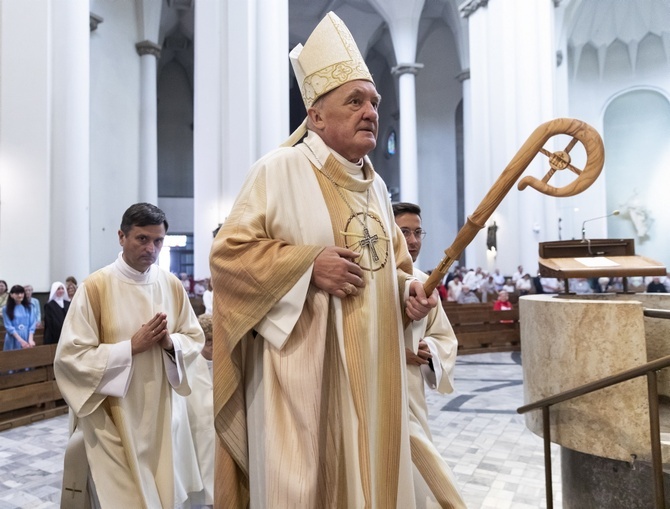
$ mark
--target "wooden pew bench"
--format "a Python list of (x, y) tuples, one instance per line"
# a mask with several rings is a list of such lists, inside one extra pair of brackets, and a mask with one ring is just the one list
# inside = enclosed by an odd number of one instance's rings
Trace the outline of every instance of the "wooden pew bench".
[[(38, 327), (35, 331), (33, 338), (36, 345), (43, 345), (44, 331), (44, 327)], [(0, 351), (3, 350), (6, 331), (2, 323), (2, 319), (0, 317)]]
[(66, 413), (68, 409), (61, 395), (55, 380), (53, 367), (56, 345), (43, 345), (29, 349), (0, 352), (0, 431)]
[(471, 304), (459, 304), (446, 301), (443, 306), (458, 340), (458, 354), (511, 351), (520, 350), (520, 337), (518, 305), (514, 305), (513, 310), (503, 311), (493, 311), (493, 303)]

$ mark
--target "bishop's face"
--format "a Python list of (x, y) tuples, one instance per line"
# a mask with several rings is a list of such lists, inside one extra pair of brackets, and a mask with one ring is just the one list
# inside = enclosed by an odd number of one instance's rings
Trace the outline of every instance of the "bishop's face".
[(344, 84), (321, 97), (310, 110), (314, 112), (310, 117), (318, 134), (329, 147), (350, 161), (356, 162), (375, 148), (376, 144), (378, 125), (378, 107), (381, 99), (375, 87), (371, 82), (363, 80), (355, 80)]

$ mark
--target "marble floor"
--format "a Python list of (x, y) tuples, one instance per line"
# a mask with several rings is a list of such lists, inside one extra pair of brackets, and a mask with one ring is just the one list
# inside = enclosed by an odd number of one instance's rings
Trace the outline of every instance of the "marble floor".
[[(541, 439), (526, 429), (523, 416), (516, 414), (516, 409), (523, 404), (521, 357), (519, 353), (490, 353), (458, 357), (455, 372), (456, 392), (446, 396), (431, 392), (427, 396), (434, 442), (453, 470), (469, 509), (531, 509), (546, 508), (544, 482), (543, 444)], [(51, 509), (59, 507), (63, 454), (67, 438), (67, 415), (0, 432), (0, 509)], [(559, 452), (557, 446), (552, 446), (554, 507), (561, 508)]]

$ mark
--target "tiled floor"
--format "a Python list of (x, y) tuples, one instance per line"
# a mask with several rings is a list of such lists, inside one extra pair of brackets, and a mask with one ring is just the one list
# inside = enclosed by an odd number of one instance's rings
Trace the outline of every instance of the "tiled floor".
[[(543, 449), (542, 440), (528, 431), (521, 416), (515, 412), (523, 404), (522, 373), (519, 353), (498, 353), (463, 356), (458, 358), (455, 372), (457, 392), (447, 396), (430, 393), (428, 398), (434, 442), (453, 469), (469, 509), (532, 509), (545, 508)], [(62, 459), (67, 436), (67, 415), (0, 433), (0, 509), (23, 509), (54, 508), (59, 507)], [(554, 481), (554, 507), (561, 508), (559, 455), (557, 447), (552, 447)]]

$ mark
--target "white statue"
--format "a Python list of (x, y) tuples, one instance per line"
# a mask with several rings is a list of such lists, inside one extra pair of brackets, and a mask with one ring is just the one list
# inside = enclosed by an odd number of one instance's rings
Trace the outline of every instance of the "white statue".
[(621, 216), (630, 219), (633, 224), (637, 237), (642, 240), (648, 237), (650, 224), (652, 220), (648, 209), (642, 203), (638, 195), (637, 189), (627, 201), (620, 205)]

